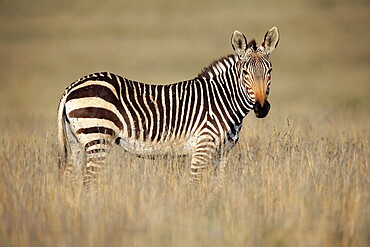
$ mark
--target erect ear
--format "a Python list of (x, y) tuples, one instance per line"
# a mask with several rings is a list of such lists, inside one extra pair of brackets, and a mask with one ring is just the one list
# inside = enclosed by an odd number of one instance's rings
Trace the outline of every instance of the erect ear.
[(272, 27), (266, 34), (265, 33), (264, 40), (261, 46), (266, 53), (269, 54), (277, 47), (279, 40), (279, 32), (277, 28), (276, 27)]
[(240, 32), (236, 30), (235, 30), (231, 38), (231, 43), (234, 50), (240, 58), (242, 56), (246, 53), (247, 47), (247, 40), (245, 36)]

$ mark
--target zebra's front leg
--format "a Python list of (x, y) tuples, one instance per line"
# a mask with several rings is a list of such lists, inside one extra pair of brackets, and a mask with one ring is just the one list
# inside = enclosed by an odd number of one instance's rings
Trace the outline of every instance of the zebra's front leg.
[(225, 155), (217, 155), (219, 156), (215, 159), (214, 159), (212, 163), (215, 175), (213, 182), (214, 188), (216, 189), (221, 188), (224, 186), (225, 178), (225, 168), (228, 162), (227, 155), (227, 154)]
[(86, 190), (90, 190), (98, 185), (99, 174), (102, 170), (105, 162), (110, 150), (111, 150), (112, 144), (106, 140), (99, 140), (91, 142), (85, 145), (86, 163), (86, 168), (83, 179), (83, 184)]
[(191, 182), (196, 183), (202, 181), (205, 172), (207, 168), (211, 162), (215, 152), (216, 148), (216, 146), (215, 142), (214, 137), (206, 135), (208, 136), (202, 136), (197, 142), (192, 155), (191, 164), (191, 173), (190, 178)]

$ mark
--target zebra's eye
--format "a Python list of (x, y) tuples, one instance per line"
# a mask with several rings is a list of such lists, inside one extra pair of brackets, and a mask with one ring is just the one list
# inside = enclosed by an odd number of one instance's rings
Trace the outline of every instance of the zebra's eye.
[(272, 68), (267, 72), (267, 75), (270, 79), (271, 76)]
[(266, 90), (266, 95), (269, 95), (270, 91), (270, 86), (268, 86)]
[(268, 71), (267, 75), (270, 79), (271, 76), (270, 71), (269, 73)]
[(247, 70), (243, 70), (243, 75), (245, 76), (249, 75), (248, 74)]

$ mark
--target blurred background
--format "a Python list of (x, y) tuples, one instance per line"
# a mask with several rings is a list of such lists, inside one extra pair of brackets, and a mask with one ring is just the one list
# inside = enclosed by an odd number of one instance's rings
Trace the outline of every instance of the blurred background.
[[(147, 1), (133, 0), (0, 0), (0, 246), (172, 246), (358, 246), (369, 246), (370, 238), (369, 210), (370, 118), (370, 0), (213, 0)], [(188, 179), (184, 161), (145, 160), (127, 155), (117, 148), (110, 157), (106, 183), (98, 197), (69, 197), (57, 173), (56, 117), (59, 100), (65, 89), (75, 80), (87, 74), (100, 71), (110, 71), (131, 79), (151, 83), (165, 84), (193, 78), (214, 60), (233, 52), (230, 42), (231, 34), (237, 29), (245, 34), (248, 40), (255, 38), (260, 45), (266, 31), (277, 25), (281, 38), (278, 47), (270, 56), (274, 67), (270, 97), (271, 109), (267, 118), (261, 120), (250, 114), (244, 122), (240, 142), (229, 155), (228, 181), (224, 189), (215, 193), (211, 188), (194, 192), (187, 184)]]
[(233, 52), (229, 40), (235, 28), (244, 33), (248, 40), (255, 38), (260, 45), (266, 31), (275, 25), (279, 28), (281, 39), (278, 47), (271, 56), (274, 67), (270, 100), (272, 107), (270, 115), (285, 118), (294, 115), (318, 116), (324, 114), (334, 115), (349, 114), (364, 122), (370, 111), (369, 93), (370, 61), (369, 31), (370, 17), (370, 2), (366, 0), (295, 0), (235, 1), (172, 1), (168, 0), (152, 1), (130, 1), (68, 0), (64, 1), (48, 0), (0, 0), (0, 127), (2, 131), (11, 131), (12, 125), (21, 122), (35, 128), (42, 123), (48, 123), (54, 130), (58, 102), (66, 87), (76, 79), (90, 73), (100, 71), (110, 71), (134, 80), (162, 84), (194, 78), (203, 67), (218, 58)]

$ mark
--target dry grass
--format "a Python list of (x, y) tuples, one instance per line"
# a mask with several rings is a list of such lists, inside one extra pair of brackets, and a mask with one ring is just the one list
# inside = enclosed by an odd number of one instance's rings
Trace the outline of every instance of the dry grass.
[(187, 160), (141, 160), (116, 150), (112, 154), (101, 185), (97, 194), (85, 194), (80, 191), (73, 195), (65, 191), (57, 175), (55, 139), (49, 132), (42, 138), (42, 134), (36, 132), (28, 138), (20, 137), (4, 138), (1, 144), (4, 148), (0, 154), (0, 159), (3, 164), (0, 169), (1, 178), (0, 185), (0, 239), (3, 246), (81, 246), (367, 246), (369, 242), (369, 156), (369, 130), (364, 124), (350, 127), (351, 118), (342, 118), (342, 122), (322, 127), (317, 130), (298, 118), (289, 120), (289, 125), (276, 119), (265, 121), (250, 121), (246, 126), (241, 143), (232, 153), (224, 187), (215, 192), (210, 181), (197, 188), (188, 184)]
[[(223, 1), (153, 2), (123, 1), (67, 1), (62, 5), (39, 0), (37, 4), (20, 0), (5, 0), (0, 2), (0, 132), (0, 246), (370, 246), (370, 169), (370, 127), (369, 77), (370, 53), (368, 25), (370, 21), (370, 7), (367, 1), (268, 1), (248, 3), (239, 0), (228, 4)], [(231, 154), (224, 187), (215, 191), (210, 180), (197, 188), (188, 184), (188, 160), (142, 160), (113, 149), (98, 194), (85, 194), (78, 190), (74, 195), (66, 192), (58, 176), (55, 116), (59, 98), (68, 83), (87, 73), (103, 70), (117, 72), (133, 79), (157, 82), (167, 82), (191, 78), (213, 59), (231, 52), (229, 37), (235, 28), (246, 33), (248, 38), (256, 37), (260, 41), (264, 33), (273, 25), (279, 26), (282, 38), (278, 48), (271, 57), (274, 65), (273, 83), (270, 100), (272, 108), (267, 119), (258, 120), (251, 114), (245, 121), (240, 142)]]

